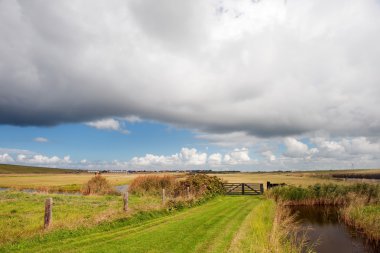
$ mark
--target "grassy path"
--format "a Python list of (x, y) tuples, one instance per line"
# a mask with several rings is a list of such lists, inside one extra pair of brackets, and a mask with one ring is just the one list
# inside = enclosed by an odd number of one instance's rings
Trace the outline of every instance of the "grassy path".
[(247, 217), (254, 216), (252, 213), (259, 204), (270, 200), (264, 200), (258, 197), (246, 196), (236, 196), (234, 197), (222, 197), (211, 201), (206, 204), (172, 215), (123, 226), (112, 229), (108, 231), (91, 231), (76, 236), (63, 238), (51, 237), (41, 242), (30, 240), (14, 246), (12, 248), (0, 249), (0, 251), (8, 252), (12, 251), (27, 252), (166, 252), (226, 252), (231, 250), (231, 242), (236, 240), (236, 236), (242, 237), (240, 230), (243, 223), (247, 221)]

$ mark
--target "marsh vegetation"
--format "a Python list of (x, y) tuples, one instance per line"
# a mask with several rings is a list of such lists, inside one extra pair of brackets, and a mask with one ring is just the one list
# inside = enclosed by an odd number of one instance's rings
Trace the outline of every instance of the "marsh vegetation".
[[(330, 173), (234, 173), (215, 176), (211, 175), (175, 173), (165, 174), (137, 174), (133, 175), (117, 174), (105, 174), (94, 179), (92, 174), (0, 174), (0, 182), (14, 189), (0, 192), (0, 228), (2, 232), (0, 239), (0, 252), (38, 252), (47, 245), (51, 251), (62, 251), (69, 252), (79, 248), (84, 252), (102, 251), (117, 252), (144, 252), (148, 251), (165, 252), (311, 252), (313, 245), (307, 244), (307, 237), (296, 237), (299, 225), (295, 217), (286, 206), (290, 204), (318, 205), (331, 204), (339, 206), (341, 216), (347, 224), (366, 232), (369, 238), (378, 238), (379, 200), (379, 189), (377, 184), (356, 184), (332, 178)], [(276, 188), (268, 192), (266, 196), (223, 196), (224, 189), (222, 183), (227, 180), (231, 182), (257, 182), (264, 183), (269, 180), (276, 183), (287, 182), (288, 186)], [(47, 230), (43, 230), (43, 210), (44, 200), (49, 197), (54, 198), (53, 215), (53, 225)], [(127, 213), (123, 209), (122, 195), (113, 193), (114, 186), (128, 183), (129, 195), (129, 207)], [(51, 189), (71, 186), (77, 192), (82, 188), (84, 195), (61, 195), (49, 193), (43, 187)], [(22, 184), (24, 188), (32, 185), (36, 189), (43, 189), (40, 193), (27, 193), (14, 190)], [(162, 198), (162, 189), (165, 189), (165, 202)], [(311, 182), (326, 182), (316, 185)], [(128, 243), (128, 249), (123, 248)]]

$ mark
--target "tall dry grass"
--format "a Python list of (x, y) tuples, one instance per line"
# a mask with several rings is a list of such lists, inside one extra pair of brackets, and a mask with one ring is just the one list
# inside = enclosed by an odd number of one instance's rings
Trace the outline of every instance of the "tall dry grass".
[(363, 232), (367, 237), (371, 241), (375, 243), (380, 244), (380, 205), (370, 204), (372, 205), (366, 205), (366, 198), (357, 198), (349, 204), (340, 210), (341, 217), (345, 222), (347, 224)]
[(380, 244), (380, 184), (374, 184), (358, 183), (360, 184), (346, 185), (342, 185), (330, 184), (309, 186), (305, 188), (292, 186), (280, 187), (272, 189), (266, 193), (268, 197), (274, 198), (277, 202), (281, 202), (286, 205), (335, 205), (339, 206), (339, 210), (343, 221), (355, 228), (363, 231), (370, 240)]
[(170, 175), (159, 176), (157, 175), (149, 175), (145, 176), (139, 176), (135, 178), (129, 186), (128, 189), (129, 192), (140, 196), (145, 195), (157, 195), (161, 194), (162, 189), (165, 189), (165, 191), (168, 196), (171, 195), (174, 190), (176, 186), (176, 179), (174, 176)]
[(312, 253), (314, 245), (308, 241), (307, 236), (308, 230), (302, 229), (301, 230), (300, 225), (296, 220), (296, 216), (291, 214), (291, 210), (282, 204), (280, 202), (276, 207), (276, 212), (270, 237), (269, 252), (284, 253)]
[(94, 194), (99, 195), (112, 194), (116, 194), (116, 192), (107, 180), (106, 178), (100, 175), (96, 175), (81, 187), (81, 193), (84, 195), (90, 195)]

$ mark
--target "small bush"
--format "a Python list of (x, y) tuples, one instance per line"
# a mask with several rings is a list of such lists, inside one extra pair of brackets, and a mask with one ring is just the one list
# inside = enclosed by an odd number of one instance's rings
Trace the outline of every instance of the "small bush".
[(222, 194), (226, 191), (223, 186), (223, 181), (219, 177), (213, 176), (209, 176), (205, 174), (193, 174), (188, 176), (185, 180), (179, 182), (176, 187), (174, 193), (175, 196), (184, 196), (184, 194), (187, 194), (187, 186), (190, 190), (190, 194), (196, 196), (194, 197), (213, 196)]
[(101, 176), (102, 175), (97, 175), (92, 178), (85, 184), (82, 186), (81, 193), (84, 195), (89, 195), (94, 194), (99, 195), (112, 194), (116, 194), (116, 192), (113, 188), (109, 183), (106, 178)]
[(175, 187), (176, 182), (176, 178), (174, 176), (168, 175), (161, 176), (153, 175), (150, 175), (146, 176), (139, 176), (135, 178), (129, 186), (129, 192), (133, 194), (140, 195), (146, 195), (144, 194), (153, 195), (157, 195), (161, 194), (161, 190), (164, 188), (165, 189), (167, 194), (171, 194), (169, 193), (172, 192)]
[(155, 175), (143, 176), (136, 177), (129, 186), (129, 192), (133, 194), (140, 195), (160, 195), (163, 188), (165, 189), (166, 196), (176, 198), (180, 197), (184, 198), (188, 198), (187, 193), (187, 187), (189, 187), (191, 198), (197, 198), (211, 195), (212, 196), (218, 195), (224, 193), (223, 181), (219, 178), (215, 176), (210, 176), (203, 174), (196, 174), (192, 175), (188, 175), (184, 180), (177, 181), (175, 177), (171, 175), (159, 176)]

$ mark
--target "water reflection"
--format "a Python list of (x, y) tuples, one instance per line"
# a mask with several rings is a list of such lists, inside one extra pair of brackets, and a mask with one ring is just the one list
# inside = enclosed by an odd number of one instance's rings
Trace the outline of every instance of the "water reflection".
[(330, 253), (350, 252), (355, 253), (369, 252), (367, 253), (375, 253), (380, 252), (380, 247), (376, 247), (373, 243), (368, 243), (364, 237), (358, 232), (345, 225), (344, 223), (340, 221), (338, 209), (334, 207), (306, 206), (299, 206), (295, 207), (292, 207), (292, 213), (297, 213), (297, 219), (300, 223), (302, 232), (307, 230), (307, 237), (311, 244), (315, 245), (313, 249), (317, 252)]

